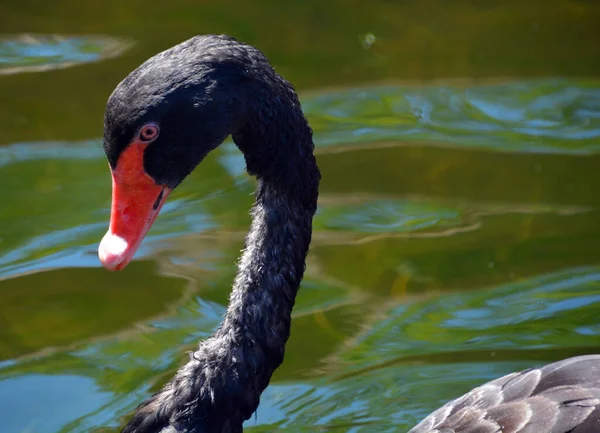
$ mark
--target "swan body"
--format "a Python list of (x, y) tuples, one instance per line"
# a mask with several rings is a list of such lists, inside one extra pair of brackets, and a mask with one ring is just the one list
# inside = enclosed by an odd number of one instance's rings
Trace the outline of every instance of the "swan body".
[[(244, 155), (248, 172), (258, 179), (251, 225), (241, 257), (225, 317), (213, 336), (201, 342), (189, 360), (162, 389), (141, 404), (123, 429), (123, 433), (237, 433), (255, 411), (275, 369), (283, 362), (285, 346), (290, 332), (291, 314), (304, 270), (317, 203), (320, 173), (315, 160), (312, 133), (292, 85), (275, 72), (261, 51), (226, 36), (197, 36), (154, 56), (137, 68), (118, 85), (107, 102), (104, 123), (104, 149), (110, 165), (113, 184), (110, 227), (99, 247), (99, 259), (108, 270), (121, 270), (129, 263), (171, 191), (215, 148), (230, 134)], [(436, 411), (413, 429), (412, 433), (583, 433), (600, 432), (599, 405), (599, 380), (600, 356), (585, 356), (506, 376), (484, 385)]]
[(600, 355), (587, 355), (567, 359), (544, 366), (506, 375), (476, 388), (459, 398), (448, 403), (427, 417), (409, 433), (534, 433), (585, 433), (600, 432)]

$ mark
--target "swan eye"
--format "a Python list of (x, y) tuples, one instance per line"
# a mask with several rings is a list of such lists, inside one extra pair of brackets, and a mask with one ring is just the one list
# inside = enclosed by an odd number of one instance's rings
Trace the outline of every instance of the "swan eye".
[(142, 127), (139, 134), (139, 137), (142, 142), (150, 142), (154, 140), (158, 137), (159, 133), (159, 129), (156, 125), (150, 124), (149, 124)]

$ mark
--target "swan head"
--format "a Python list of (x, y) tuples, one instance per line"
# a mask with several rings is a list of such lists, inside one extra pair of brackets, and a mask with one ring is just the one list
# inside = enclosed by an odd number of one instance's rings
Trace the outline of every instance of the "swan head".
[(112, 178), (112, 200), (109, 230), (100, 243), (98, 252), (101, 263), (109, 270), (122, 270), (130, 261), (158, 215), (170, 192), (215, 148), (238, 127), (246, 107), (256, 74), (248, 74), (249, 67), (257, 61), (243, 46), (230, 38), (219, 36), (205, 36), (193, 38), (149, 59), (124, 79), (109, 97), (105, 113), (103, 146), (108, 159)]

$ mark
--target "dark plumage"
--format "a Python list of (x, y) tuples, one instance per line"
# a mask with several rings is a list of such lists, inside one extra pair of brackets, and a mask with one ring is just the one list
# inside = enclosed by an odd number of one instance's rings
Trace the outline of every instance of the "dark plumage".
[[(194, 433), (241, 432), (243, 422), (253, 414), (273, 372), (283, 361), (285, 345), (290, 333), (291, 315), (298, 288), (303, 276), (317, 201), (320, 175), (313, 153), (312, 134), (293, 87), (273, 70), (264, 55), (254, 48), (224, 36), (204, 36), (193, 38), (149, 59), (119, 84), (109, 99), (105, 114), (104, 147), (119, 191), (112, 196), (126, 204), (115, 208), (105, 247), (101, 245), (101, 260), (110, 269), (122, 269), (132, 256), (170, 189), (175, 187), (215, 148), (230, 134), (245, 157), (248, 172), (258, 178), (253, 218), (224, 320), (213, 336), (204, 341), (168, 384), (139, 407), (124, 429), (123, 433)], [(412, 432), (476, 433), (499, 432), (576, 433), (600, 431), (598, 414), (600, 356), (578, 358), (498, 379), (443, 407), (421, 423)], [(125, 205), (135, 207), (138, 190), (145, 194), (144, 206), (151, 206), (149, 220), (137, 221), (138, 230), (129, 234)], [(161, 133), (146, 141), (140, 131), (149, 124)], [(147, 208), (136, 209), (136, 215), (143, 215)], [(149, 179), (135, 183), (138, 174)]]
[(175, 187), (212, 150), (230, 134), (245, 155), (248, 171), (258, 178), (252, 225), (246, 241), (224, 321), (212, 337), (202, 342), (189, 361), (163, 389), (140, 406), (123, 431), (128, 433), (157, 432), (168, 426), (182, 432), (240, 432), (243, 423), (257, 408), (261, 393), (268, 384), (273, 371), (281, 364), (290, 330), (291, 314), (298, 288), (304, 272), (306, 256), (311, 238), (312, 220), (316, 207), (320, 175), (313, 153), (312, 135), (293, 87), (276, 73), (258, 50), (223, 36), (196, 37), (151, 58), (120, 83), (108, 101), (105, 119), (105, 151), (113, 168), (138, 129), (148, 121), (160, 123), (161, 135), (144, 152), (144, 169), (157, 183)]
[(568, 359), (538, 368), (510, 374), (480, 386), (461, 397), (448, 403), (430, 415), (408, 433), (572, 433), (600, 433), (600, 355), (587, 355)]

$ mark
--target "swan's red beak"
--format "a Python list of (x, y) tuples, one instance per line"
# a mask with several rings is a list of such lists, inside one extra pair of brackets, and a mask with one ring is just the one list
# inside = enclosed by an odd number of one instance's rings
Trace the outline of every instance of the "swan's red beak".
[(157, 185), (153, 179), (145, 172), (143, 165), (143, 157), (146, 144), (135, 142), (122, 152), (112, 173), (112, 203), (109, 230), (103, 238), (99, 246), (98, 252), (99, 258), (105, 268), (109, 270), (123, 270), (132, 259), (143, 239), (153, 223), (171, 190), (165, 186)]

